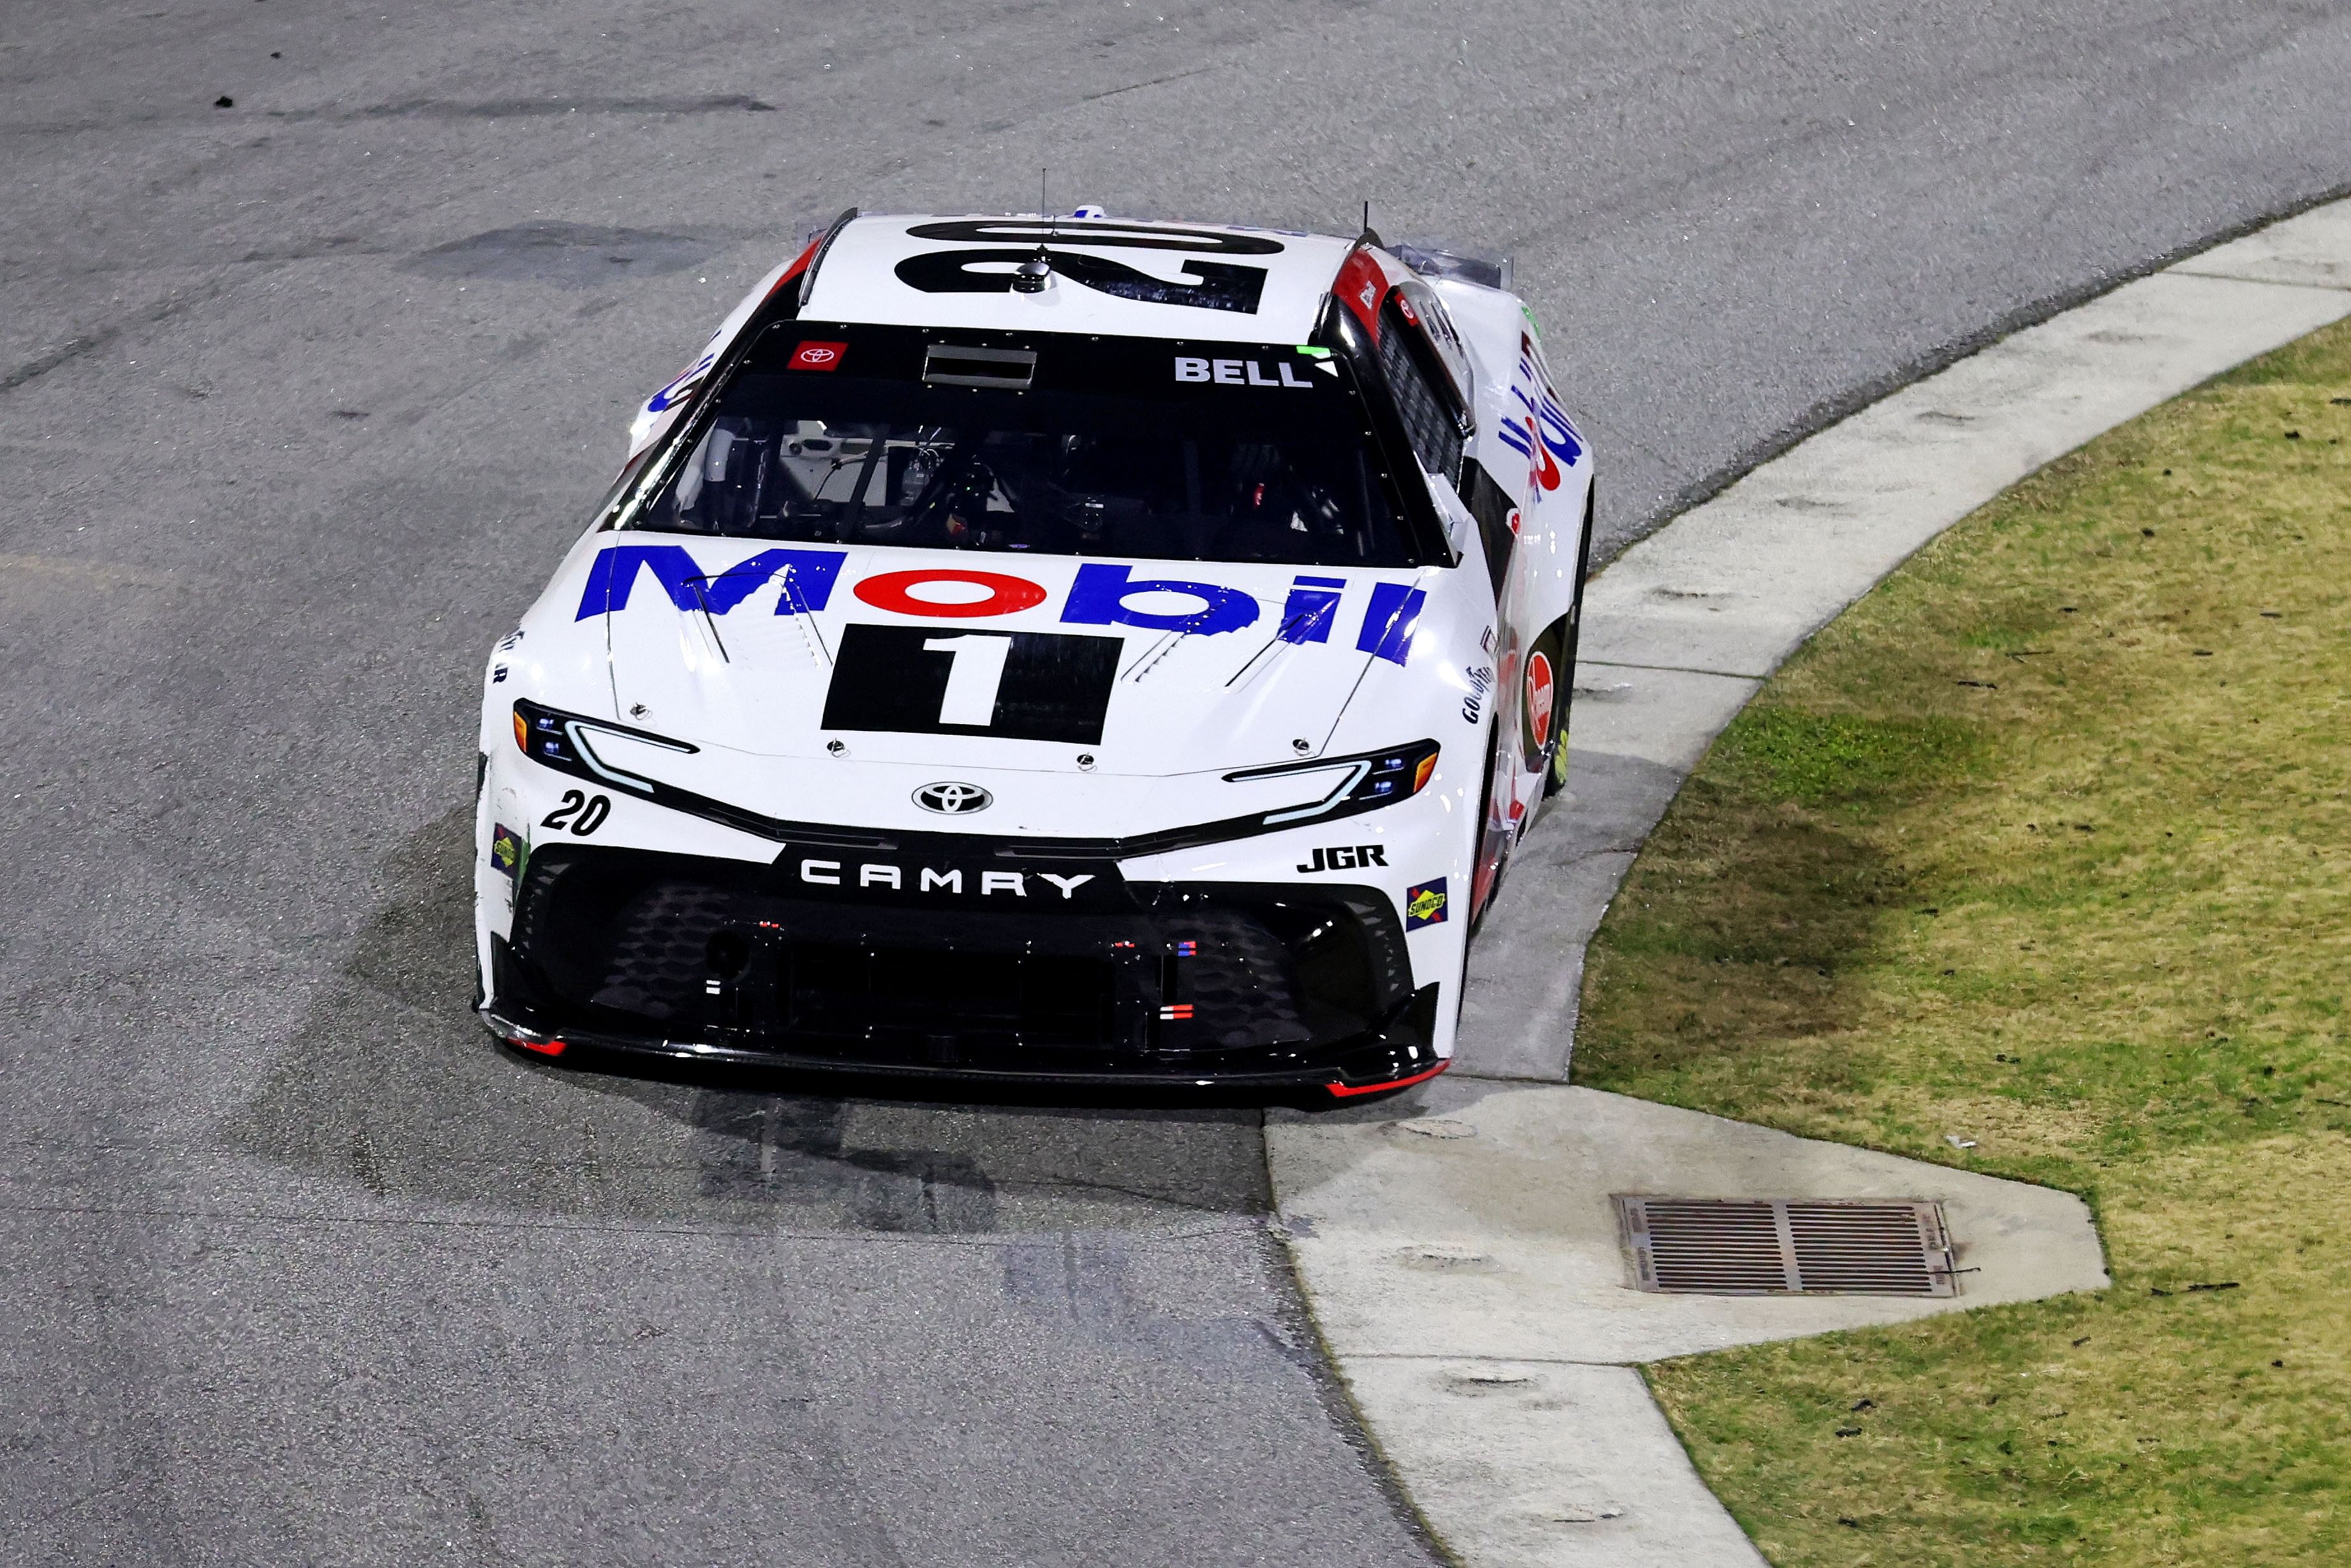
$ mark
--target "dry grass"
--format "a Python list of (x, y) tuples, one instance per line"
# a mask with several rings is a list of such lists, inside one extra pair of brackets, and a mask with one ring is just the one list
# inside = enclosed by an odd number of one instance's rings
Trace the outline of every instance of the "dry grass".
[(2116, 1283), (2111, 1292), (1661, 1364), (1653, 1382), (1700, 1466), (1780, 1564), (2351, 1562), (2351, 1055), (2343, 1010), (2351, 978), (2351, 328), (2335, 328), (2184, 397), (2050, 467), (1961, 525), (1814, 640), (1725, 734), (1645, 852), (1593, 944), (1576, 1062), (1578, 1082), (2081, 1191), (2099, 1210)]

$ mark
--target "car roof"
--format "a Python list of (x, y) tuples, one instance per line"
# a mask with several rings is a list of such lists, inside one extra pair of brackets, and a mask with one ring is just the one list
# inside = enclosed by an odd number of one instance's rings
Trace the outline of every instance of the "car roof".
[[(809, 319), (1023, 331), (1068, 331), (1141, 337), (1265, 343), (1305, 342), (1354, 240), (1230, 225), (1094, 217), (1061, 218), (996, 214), (877, 214), (854, 217), (838, 230), (822, 254), (801, 317)], [(992, 279), (1008, 276), (1043, 242), (1061, 262), (1050, 288), (1023, 294)]]

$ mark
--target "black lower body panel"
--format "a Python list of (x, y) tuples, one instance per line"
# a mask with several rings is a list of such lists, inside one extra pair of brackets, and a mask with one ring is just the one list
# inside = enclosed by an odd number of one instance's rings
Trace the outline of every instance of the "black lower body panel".
[(1400, 923), (1387, 896), (1369, 886), (1126, 883), (1109, 863), (1028, 862), (999, 842), (946, 840), (894, 868), (887, 885), (859, 886), (860, 868), (787, 851), (776, 865), (562, 844), (534, 850), (521, 873), (511, 938), (495, 942), (490, 1021), (507, 1037), (544, 1051), (551, 1043), (849, 1071), (1108, 1084), (1165, 1083), (1370, 1088), (1432, 1071), (1437, 987), (1414, 988)]

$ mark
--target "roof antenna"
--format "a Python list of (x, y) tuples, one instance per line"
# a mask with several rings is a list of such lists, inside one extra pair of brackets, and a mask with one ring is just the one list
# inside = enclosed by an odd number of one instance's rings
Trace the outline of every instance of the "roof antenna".
[(1367, 198), (1363, 204), (1363, 230), (1356, 244), (1378, 246), (1384, 243), (1371, 226), (1370, 203)]
[[(1040, 242), (1034, 255), (1021, 263), (1013, 275), (1012, 285), (1015, 291), (1026, 294), (1041, 293), (1051, 285), (1051, 261), (1046, 243)], [(1058, 221), (1051, 210), (1048, 198), (1047, 168), (1040, 166), (1040, 214), (1048, 218), (1050, 237), (1058, 238)]]

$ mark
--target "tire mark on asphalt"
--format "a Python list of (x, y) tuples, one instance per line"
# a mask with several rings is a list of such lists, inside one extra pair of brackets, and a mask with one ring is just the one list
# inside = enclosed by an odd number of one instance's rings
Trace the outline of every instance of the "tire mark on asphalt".
[[(347, 124), (378, 120), (413, 119), (458, 121), (560, 116), (571, 113), (648, 116), (674, 116), (738, 112), (776, 112), (776, 106), (747, 94), (632, 99), (492, 99), (475, 102), (418, 99), (346, 109), (327, 105), (262, 111), (266, 120), (288, 124), (309, 123)], [(116, 133), (131, 127), (193, 127), (252, 124), (249, 117), (216, 110), (208, 114), (174, 113), (125, 114), (93, 120), (34, 122), (0, 126), (0, 136), (62, 137), (93, 132)]]
[(1205, 74), (1215, 68), (1211, 66), (1203, 66), (1188, 70), (1177, 72), (1096, 92), (1081, 94), (1079, 102), (1091, 102)]
[(88, 332), (79, 334), (64, 344), (21, 365), (0, 377), (0, 394), (10, 392), (112, 342), (128, 332), (154, 324), (218, 296), (227, 287), (227, 280), (218, 280), (172, 294), (162, 300)]
[(329, 107), (266, 110), (270, 120), (287, 122), (320, 121), (340, 123), (412, 118), (458, 120), (549, 117), (577, 113), (653, 116), (740, 112), (776, 112), (776, 106), (747, 94), (663, 98), (613, 99), (580, 98), (538, 99), (515, 99), (470, 102), (418, 99), (345, 110)]
[(765, 1202), (812, 1201), (843, 1206), (855, 1228), (877, 1232), (972, 1235), (992, 1232), (997, 1225), (997, 1186), (969, 1156), (929, 1152), (849, 1147), (845, 1136), (850, 1107), (842, 1101), (752, 1095), (705, 1089), (694, 1097), (688, 1152), (699, 1172), (699, 1191), (704, 1197), (748, 1198)]

